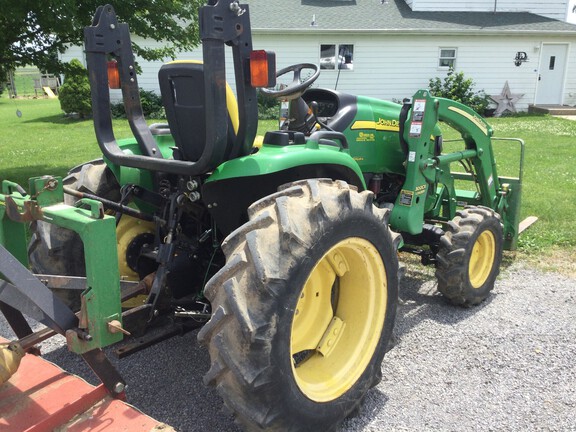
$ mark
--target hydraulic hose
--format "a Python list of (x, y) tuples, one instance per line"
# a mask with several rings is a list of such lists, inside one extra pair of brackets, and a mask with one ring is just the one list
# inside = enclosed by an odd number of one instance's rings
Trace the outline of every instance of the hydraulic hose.
[(90, 199), (101, 202), (104, 206), (113, 210), (132, 217), (146, 221), (154, 221), (154, 217), (151, 215), (142, 212), (130, 207), (99, 197), (95, 195), (78, 191), (68, 187), (63, 187), (65, 193), (81, 199), (85, 198)]

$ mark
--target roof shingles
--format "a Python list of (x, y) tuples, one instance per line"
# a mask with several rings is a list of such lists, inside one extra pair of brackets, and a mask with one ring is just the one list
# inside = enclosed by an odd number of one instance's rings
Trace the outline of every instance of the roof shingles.
[[(402, 0), (306, 0), (246, 0), (250, 7), (253, 30), (274, 31), (290, 33), (297, 32), (348, 30), (363, 32), (399, 32), (448, 33), (527, 33), (576, 34), (576, 25), (525, 12), (415, 12)], [(314, 18), (316, 25), (311, 25)]]

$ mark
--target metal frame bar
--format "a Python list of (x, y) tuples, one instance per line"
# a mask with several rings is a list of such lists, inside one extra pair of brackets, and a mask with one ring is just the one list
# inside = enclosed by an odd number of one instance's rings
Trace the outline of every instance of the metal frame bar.
[[(104, 215), (102, 204), (91, 200), (79, 200), (78, 205), (90, 207), (86, 209), (74, 207), (63, 204), (62, 180), (56, 177), (31, 178), (31, 193), (34, 199), (22, 196), (21, 192), (5, 193), (14, 190), (4, 182), (0, 199), (0, 242), (0, 260), (0, 271), (3, 275), (0, 285), (0, 300), (14, 309), (39, 321), (61, 334), (66, 335), (69, 349), (80, 354), (115, 343), (122, 340), (122, 334), (113, 332), (107, 324), (113, 320), (121, 322), (120, 287), (116, 245), (115, 218)], [(14, 256), (11, 249), (21, 252), (21, 244), (26, 244), (24, 222), (40, 220), (77, 232), (85, 246), (86, 286), (82, 296), (82, 310), (79, 318), (35, 276), (27, 268), (27, 258)], [(5, 232), (19, 225), (19, 238), (13, 237), (7, 242)], [(11, 325), (22, 321), (13, 315)], [(19, 333), (23, 334), (28, 330), (20, 327)]]
[[(198, 161), (165, 160), (157, 149), (156, 142), (144, 119), (139, 98), (138, 85), (128, 25), (118, 22), (112, 5), (100, 6), (95, 15), (91, 26), (84, 29), (86, 58), (88, 67), (92, 97), (95, 133), (102, 152), (109, 160), (118, 165), (190, 176), (204, 174), (223, 162), (227, 151), (227, 117), (225, 66), (225, 44), (232, 46), (234, 58), (240, 122), (237, 138), (231, 157), (249, 154), (257, 129), (257, 108), (256, 89), (249, 84), (248, 61), (252, 45), (248, 9), (247, 5), (240, 6), (237, 1), (220, 0), (200, 8), (200, 34), (203, 46), (205, 75), (206, 147)], [(144, 155), (128, 155), (121, 150), (114, 136), (110, 111), (110, 99), (107, 74), (107, 62), (109, 54), (117, 58), (120, 71), (122, 92), (131, 129)]]

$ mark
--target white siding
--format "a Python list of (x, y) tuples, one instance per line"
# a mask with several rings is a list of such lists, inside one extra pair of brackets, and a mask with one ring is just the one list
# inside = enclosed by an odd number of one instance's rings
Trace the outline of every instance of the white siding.
[(566, 21), (573, 24), (576, 24), (576, 0), (570, 0), (568, 4), (568, 5), (566, 13)]
[(58, 57), (62, 62), (67, 63), (74, 59), (78, 59), (86, 67), (85, 55), (83, 49), (83, 47), (79, 46), (70, 46), (65, 52), (58, 55)]
[(568, 48), (568, 58), (566, 72), (566, 81), (564, 89), (564, 97), (563, 104), (567, 105), (576, 106), (576, 63), (576, 43), (571, 43)]
[(481, 12), (492, 12), (496, 9), (497, 12), (530, 12), (562, 21), (566, 21), (566, 13), (568, 0), (463, 0), (406, 0), (414, 11), (458, 11)]
[[(341, 70), (338, 78), (338, 70), (322, 70), (321, 75), (314, 85), (333, 89), (338, 79), (338, 91), (390, 100), (399, 100), (412, 96), (417, 89), (426, 88), (430, 78), (446, 76), (446, 71), (437, 68), (440, 47), (457, 47), (456, 71), (462, 71), (476, 83), (476, 90), (483, 90), (489, 95), (500, 94), (507, 80), (513, 94), (525, 94), (515, 107), (520, 110), (526, 110), (534, 101), (538, 79), (541, 43), (570, 43), (563, 104), (576, 105), (576, 38), (557, 37), (515, 36), (461, 36), (375, 35), (287, 35), (256, 33), (254, 37), (254, 48), (276, 51), (278, 69), (293, 64), (307, 62), (319, 64), (319, 48), (321, 44), (354, 44), (354, 70)], [(163, 62), (148, 62), (137, 58), (142, 71), (138, 78), (140, 88), (159, 92), (157, 73)], [(512, 61), (518, 51), (527, 52), (529, 61), (518, 67)], [(231, 55), (227, 56), (227, 80), (234, 90), (234, 82)], [(202, 59), (200, 48), (193, 52), (181, 54), (178, 59)], [(120, 100), (120, 91), (112, 91), (113, 100)]]
[[(147, 90), (152, 90), (159, 93), (158, 72), (161, 66), (166, 62), (171, 61), (172, 60), (168, 58), (161, 61), (147, 61), (137, 57), (136, 60), (141, 70), (141, 72), (138, 77), (138, 82), (139, 86)], [(150, 48), (162, 47), (162, 42), (150, 40), (146, 40), (134, 35), (132, 38), (134, 42), (140, 45), (144, 45)], [(183, 53), (178, 56), (178, 60), (202, 60), (202, 55), (201, 50), (196, 50), (192, 52)]]
[[(79, 60), (86, 68), (86, 61), (84, 52), (83, 47), (79, 46), (71, 46), (63, 53), (59, 53), (58, 58), (64, 63), (68, 63), (74, 59)], [(60, 82), (63, 83), (65, 79), (65, 75), (60, 75)]]
[[(321, 35), (313, 40), (308, 37), (291, 37), (289, 42), (285, 36), (271, 35), (256, 35), (255, 46), (276, 51), (279, 68), (293, 63), (318, 62), (318, 48), (321, 43), (354, 43), (354, 71), (342, 70), (338, 79), (338, 90), (355, 94), (398, 100), (412, 96), (417, 89), (427, 87), (430, 78), (446, 76), (446, 71), (437, 68), (439, 47), (454, 47), (458, 49), (456, 64), (456, 71), (462, 71), (476, 83), (476, 90), (483, 90), (489, 95), (500, 94), (507, 80), (513, 94), (525, 94), (516, 106), (520, 110), (527, 110), (529, 104), (533, 104), (536, 91), (541, 43), (567, 42), (565, 38), (507, 37), (492, 37), (474, 36), (462, 38), (450, 37), (426, 37), (399, 35), (357, 36), (351, 37)], [(567, 80), (565, 87), (564, 104), (576, 104), (576, 74), (571, 72), (576, 70), (575, 50), (571, 49), (569, 54)], [(333, 89), (339, 72), (323, 70), (316, 85)], [(518, 67), (512, 61), (519, 50), (528, 53), (529, 61)], [(293, 46), (298, 46), (300, 50), (294, 51)]]

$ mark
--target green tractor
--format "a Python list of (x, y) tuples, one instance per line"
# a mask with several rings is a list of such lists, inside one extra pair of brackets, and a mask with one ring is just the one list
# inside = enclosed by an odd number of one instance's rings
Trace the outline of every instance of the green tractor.
[[(121, 357), (161, 339), (200, 326), (199, 341), (208, 347), (212, 363), (204, 381), (219, 391), (225, 403), (245, 430), (331, 431), (358, 409), (367, 391), (380, 381), (382, 360), (393, 329), (398, 298), (399, 273), (398, 250), (419, 253), (424, 264), (435, 265), (439, 291), (456, 305), (471, 306), (487, 299), (498, 275), (503, 250), (516, 248), (522, 179), (498, 177), (492, 146), (493, 130), (474, 110), (421, 89), (402, 104), (310, 87), (320, 72), (316, 65), (299, 64), (277, 72), (294, 77), (286, 88), (275, 87), (274, 54), (252, 49), (248, 6), (232, 0), (210, 0), (200, 11), (203, 62), (172, 62), (159, 69), (159, 81), (168, 124), (148, 126), (142, 114), (128, 26), (118, 22), (111, 6), (98, 7), (92, 26), (85, 28), (85, 47), (91, 86), (95, 132), (104, 157), (72, 169), (65, 179), (47, 176), (31, 179), (28, 193), (20, 186), (5, 180), (0, 197), (0, 273), (0, 307), (26, 350), (53, 333), (65, 334), (70, 350), (83, 356), (113, 395), (122, 395), (125, 383), (104, 356), (101, 348), (121, 341), (127, 332), (135, 337), (116, 351)], [(254, 146), (257, 129), (257, 88), (272, 96), (289, 101), (288, 117), (279, 130), (266, 133), (261, 146)], [(133, 138), (117, 141), (112, 130), (109, 86), (118, 81), (117, 70)], [(444, 153), (440, 121), (461, 132), (462, 150)], [(225, 46), (232, 47), (236, 95), (225, 82)], [(22, 312), (46, 324), (51, 330), (34, 333), (22, 319)], [(25, 224), (32, 226), (32, 239), (26, 248)], [(456, 162), (466, 171), (451, 172)]]

